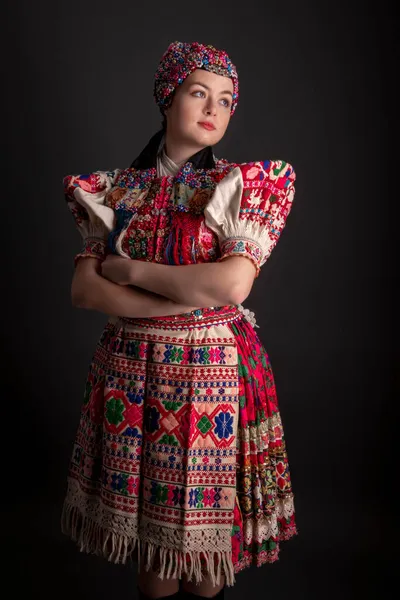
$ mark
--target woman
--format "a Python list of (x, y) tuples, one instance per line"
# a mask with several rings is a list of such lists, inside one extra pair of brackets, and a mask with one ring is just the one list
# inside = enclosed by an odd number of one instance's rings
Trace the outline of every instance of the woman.
[(112, 315), (98, 343), (88, 375), (80, 423), (70, 467), (68, 489), (63, 512), (63, 529), (85, 551), (100, 554), (115, 562), (125, 562), (129, 555), (139, 561), (139, 597), (223, 597), (224, 585), (233, 585), (238, 572), (253, 564), (260, 566), (278, 559), (279, 542), (296, 534), (290, 474), (271, 367), (266, 352), (239, 306), (249, 295), (254, 280), (276, 244), (293, 202), (295, 173), (290, 165), (280, 160), (238, 164), (216, 159), (211, 148), (222, 139), (238, 101), (238, 74), (227, 54), (208, 45), (175, 42), (168, 47), (156, 72), (154, 94), (164, 118), (163, 129), (155, 135), (129, 169), (65, 177), (66, 199), (84, 239), (83, 251), (77, 255), (72, 290), (73, 305)]

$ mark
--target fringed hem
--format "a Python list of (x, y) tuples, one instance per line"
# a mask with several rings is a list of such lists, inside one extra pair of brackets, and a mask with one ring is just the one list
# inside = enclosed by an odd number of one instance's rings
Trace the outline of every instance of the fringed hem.
[(114, 532), (103, 527), (81, 512), (76, 506), (64, 503), (61, 520), (62, 532), (76, 542), (80, 551), (102, 556), (111, 562), (125, 564), (137, 549), (138, 573), (143, 566), (146, 571), (152, 569), (156, 571), (160, 579), (176, 578), (181, 579), (184, 574), (190, 582), (194, 579), (196, 583), (200, 583), (208, 576), (214, 586), (221, 585), (221, 575), (225, 575), (225, 586), (233, 586), (235, 582), (235, 570), (232, 558), (232, 552), (211, 551), (207, 552), (183, 551), (158, 545), (148, 540), (142, 540), (137, 536), (133, 538)]
[(118, 534), (101, 526), (92, 519), (82, 514), (80, 510), (76, 507), (64, 502), (61, 519), (61, 527), (62, 533), (68, 536), (77, 544), (80, 551), (103, 556), (111, 562), (125, 564), (128, 558), (136, 548), (137, 539), (131, 539), (125, 535)]
[(140, 541), (140, 546), (143, 546), (143, 552), (139, 552), (138, 563), (140, 572), (140, 568), (144, 555), (147, 559), (146, 563), (144, 567), (146, 571), (152, 568), (156, 571), (160, 579), (178, 578), (181, 579), (184, 573), (189, 581), (195, 580), (196, 583), (201, 583), (206, 577), (210, 578), (214, 587), (221, 584), (221, 576), (225, 574), (225, 582), (227, 586), (233, 586), (235, 582), (234, 569), (231, 552), (200, 552), (188, 551), (184, 552), (174, 549), (160, 547), (151, 542), (145, 541), (144, 543)]

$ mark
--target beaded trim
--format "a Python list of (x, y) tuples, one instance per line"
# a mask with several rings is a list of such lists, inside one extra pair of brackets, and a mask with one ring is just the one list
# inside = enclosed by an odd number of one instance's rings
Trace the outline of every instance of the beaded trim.
[(190, 43), (184, 43), (176, 41), (169, 45), (160, 62), (155, 74), (154, 89), (154, 97), (162, 113), (171, 103), (173, 94), (178, 86), (193, 72), (197, 69), (203, 69), (224, 76), (231, 78), (233, 83), (233, 96), (231, 108), (231, 116), (235, 111), (239, 96), (239, 89), (237, 69), (225, 51), (216, 49), (213, 45), (204, 45), (198, 42)]

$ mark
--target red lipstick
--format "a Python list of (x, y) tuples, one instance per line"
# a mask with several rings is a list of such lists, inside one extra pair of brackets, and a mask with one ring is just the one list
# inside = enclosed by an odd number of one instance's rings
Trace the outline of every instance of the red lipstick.
[(209, 131), (214, 130), (215, 130), (215, 126), (210, 122), (199, 122), (199, 124)]

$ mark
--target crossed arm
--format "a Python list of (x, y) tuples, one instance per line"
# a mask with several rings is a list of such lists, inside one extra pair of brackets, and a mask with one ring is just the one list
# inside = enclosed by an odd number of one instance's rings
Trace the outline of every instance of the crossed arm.
[(219, 263), (213, 263), (179, 266), (173, 266), (133, 260), (110, 255), (103, 263), (93, 258), (84, 258), (78, 261), (72, 284), (72, 301), (75, 306), (95, 310), (110, 315), (133, 317), (152, 317), (179, 314), (203, 307), (239, 304), (249, 295), (255, 276), (255, 268), (251, 261), (238, 257), (230, 257)]

